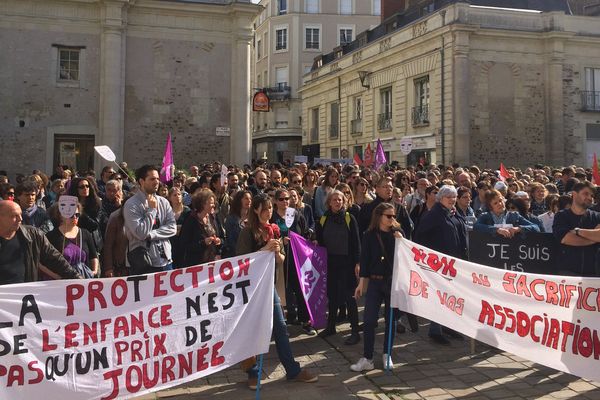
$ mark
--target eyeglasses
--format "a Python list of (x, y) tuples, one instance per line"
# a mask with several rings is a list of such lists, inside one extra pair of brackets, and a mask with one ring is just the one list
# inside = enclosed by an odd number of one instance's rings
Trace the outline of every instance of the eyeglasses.
[(79, 184), (78, 189), (85, 189), (91, 187), (88, 185), (80, 185)]
[(291, 199), (288, 197), (282, 197), (277, 199), (280, 201), (288, 201)]
[(382, 216), (384, 216), (391, 220), (392, 219), (396, 218), (395, 217), (395, 215), (391, 214), (382, 214)]
[(295, 180), (291, 182), (294, 184), (300, 184), (301, 182), (301, 180)]
[(8, 192), (7, 195), (7, 197), (13, 197), (15, 196), (15, 192)]

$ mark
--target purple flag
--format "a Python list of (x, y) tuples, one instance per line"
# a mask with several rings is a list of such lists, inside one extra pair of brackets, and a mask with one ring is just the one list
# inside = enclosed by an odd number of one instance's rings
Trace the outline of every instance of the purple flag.
[(382, 166), (386, 164), (387, 162), (382, 144), (380, 140), (378, 138), (377, 145), (375, 159), (375, 168), (378, 169)]
[(301, 236), (293, 232), (289, 232), (290, 242), (293, 252), (296, 269), (304, 298), (310, 317), (313, 327), (318, 328), (324, 328), (327, 324), (326, 312), (328, 307), (327, 290), (327, 256), (326, 249), (315, 245)]
[(160, 173), (160, 178), (161, 182), (166, 183), (172, 180), (172, 170), (174, 167), (171, 138), (171, 133), (169, 132), (166, 145), (162, 163), (162, 167)]

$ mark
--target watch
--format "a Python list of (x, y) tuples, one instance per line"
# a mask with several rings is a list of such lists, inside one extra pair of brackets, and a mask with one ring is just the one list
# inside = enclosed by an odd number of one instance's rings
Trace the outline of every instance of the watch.
[(575, 231), (576, 236), (580, 236), (580, 229), (581, 228), (578, 227), (574, 228), (574, 233)]

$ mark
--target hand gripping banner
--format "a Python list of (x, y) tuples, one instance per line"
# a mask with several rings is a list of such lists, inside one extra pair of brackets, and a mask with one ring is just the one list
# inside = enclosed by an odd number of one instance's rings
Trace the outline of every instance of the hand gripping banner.
[(56, 281), (0, 286), (0, 399), (66, 398), (70, 400), (87, 399), (125, 399), (177, 385), (215, 373), (252, 356), (268, 351), (272, 328), (274, 257), (271, 252), (258, 252), (187, 268), (146, 275), (109, 279)]
[(396, 245), (391, 300), (392, 306), (434, 321), (480, 341), (540, 364), (575, 375), (600, 382), (600, 369), (597, 362), (600, 357), (600, 279), (575, 277), (542, 275), (493, 268), (454, 258), (421, 246), (405, 239), (396, 239)]

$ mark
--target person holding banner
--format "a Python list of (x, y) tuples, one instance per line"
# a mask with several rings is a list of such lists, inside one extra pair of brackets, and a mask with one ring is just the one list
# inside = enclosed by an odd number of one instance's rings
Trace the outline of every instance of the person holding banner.
[(356, 287), (356, 277), (359, 268), (360, 254), (360, 240), (358, 222), (345, 208), (346, 199), (343, 193), (334, 189), (328, 196), (326, 203), (328, 209), (316, 224), (316, 236), (318, 244), (326, 248), (328, 261), (327, 274), (328, 320), (326, 329), (320, 332), (321, 338), (336, 334), (336, 318), (339, 307), (346, 303), (348, 317), (352, 330), (351, 335), (344, 343), (348, 345), (354, 345), (360, 341), (358, 318), (358, 310), (356, 300), (353, 296), (353, 292)]
[[(253, 197), (246, 227), (240, 233), (236, 249), (236, 254), (241, 255), (258, 251), (272, 251), (275, 255), (275, 265), (282, 265), (285, 259), (282, 248), (278, 226), (268, 223), (272, 216), (273, 207), (268, 195), (260, 194)], [(289, 341), (288, 333), (283, 314), (280, 299), (274, 286), (273, 293), (274, 298), (273, 319), (273, 334), (279, 359), (283, 365), (286, 372), (287, 379), (308, 383), (316, 382), (318, 378), (305, 369), (301, 369), (300, 364), (294, 359)], [(251, 390), (255, 390), (258, 384), (259, 367), (254, 356), (242, 362), (241, 367), (248, 375), (248, 386)], [(282, 278), (276, 276), (277, 280)]]
[(378, 205), (373, 211), (371, 221), (362, 239), (362, 251), (360, 257), (360, 280), (355, 290), (355, 295), (356, 300), (366, 293), (364, 316), (364, 342), (363, 357), (349, 368), (353, 371), (358, 372), (375, 369), (373, 359), (375, 336), (375, 330), (382, 301), (384, 305), (385, 330), (383, 348), (383, 364), (393, 368), (393, 364), (388, 352), (389, 344), (394, 341), (395, 330), (390, 329), (390, 324), (397, 319), (398, 315), (396, 308), (392, 313), (392, 319), (390, 319), (390, 301), (395, 249), (395, 239), (402, 237), (400, 224), (395, 219), (396, 212), (393, 204), (385, 202)]
[[(423, 215), (415, 232), (414, 241), (433, 250), (458, 258), (467, 260), (467, 238), (466, 223), (464, 219), (456, 210), (455, 206), (457, 201), (458, 193), (454, 186), (444, 185), (439, 190), (436, 196), (437, 201), (429, 211)], [(462, 336), (451, 329), (443, 327), (435, 322), (431, 321), (430, 325), (429, 336), (434, 342), (444, 345), (449, 345), (450, 343), (447, 338), (443, 336), (442, 332), (446, 333), (452, 337), (458, 339), (462, 339)]]
[(484, 232), (495, 233), (507, 238), (511, 238), (516, 234), (522, 231), (530, 231), (539, 232), (538, 226), (532, 223), (523, 217), (518, 212), (508, 211), (506, 210), (504, 197), (499, 190), (493, 189), (486, 194), (486, 207), (489, 211), (482, 214), (474, 225), (473, 229), (477, 231)]

